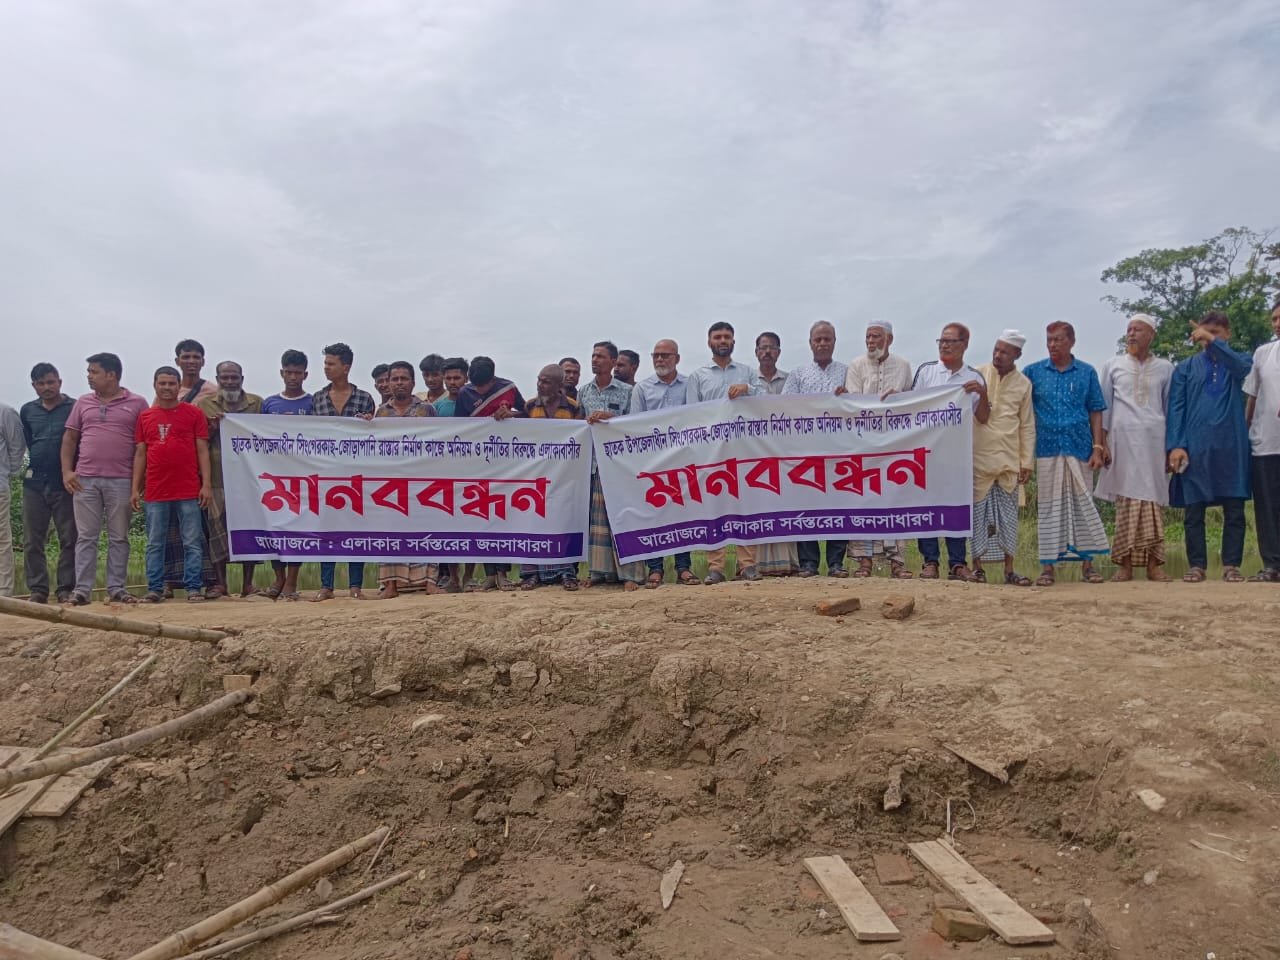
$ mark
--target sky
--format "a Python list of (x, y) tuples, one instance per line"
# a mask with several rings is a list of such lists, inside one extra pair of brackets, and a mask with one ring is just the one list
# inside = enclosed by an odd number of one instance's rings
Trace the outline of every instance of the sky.
[(647, 356), (657, 338), (677, 338), (686, 370), (707, 362), (706, 327), (716, 320), (734, 323), (743, 361), (760, 330), (781, 334), (783, 369), (808, 359), (807, 330), (817, 318), (835, 322), (841, 360), (860, 354), (867, 319), (891, 319), (897, 351), (916, 363), (937, 357), (933, 338), (951, 320), (973, 328), (970, 362), (988, 362), (992, 340), (1007, 326), (1030, 333), (1024, 361), (1044, 356), (1043, 325), (1064, 318), (1078, 327), (1077, 355), (1096, 364), (1113, 352), (1125, 322), (1103, 301), (1102, 269), (1145, 248), (1190, 245), (1231, 226), (1280, 226), (1280, 5), (1271, 0), (936, 0), (419, 0), (65, 0), (25, 3), (0, 2), (0, 203), (0, 308), (4, 316), (0, 400), (16, 405), (30, 398), (29, 366), (53, 361), (71, 394), (84, 392), (84, 357), (103, 349), (122, 355), (125, 385), (142, 391), (181, 337), (203, 341), (209, 361), (240, 360), (250, 391), (276, 393), (280, 351), (297, 346), (312, 357), (311, 389), (322, 387), (321, 347), (342, 339), (355, 349), (354, 381), (368, 390), (374, 363), (439, 354), (495, 356), (499, 372), (530, 392), (539, 367), (607, 338)]

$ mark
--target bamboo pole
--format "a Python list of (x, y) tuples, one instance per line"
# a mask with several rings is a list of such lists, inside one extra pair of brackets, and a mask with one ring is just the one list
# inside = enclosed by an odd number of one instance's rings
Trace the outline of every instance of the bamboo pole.
[(262, 941), (312, 924), (336, 912), (369, 899), (386, 888), (402, 883), (413, 876), (414, 871), (409, 869), (326, 905), (196, 952), (182, 956), (178, 960), (210, 960)]
[(128, 960), (173, 960), (200, 943), (227, 930), (317, 879), (337, 869), (379, 842), (386, 835), (387, 827), (381, 827), (371, 833), (310, 863), (252, 895), (134, 955)]
[(0, 960), (100, 960), (100, 958), (33, 936), (0, 921)]
[(104, 694), (87, 709), (67, 725), (39, 749), (32, 759), (39, 760), (50, 754), (58, 746), (68, 738), (94, 714), (157, 660), (159, 656), (157, 652), (152, 654)]
[(149, 621), (128, 619), (110, 615), (99, 614), (53, 605), (37, 604), (9, 597), (0, 597), (0, 612), (27, 618), (103, 630), (192, 641), (216, 642), (230, 635), (230, 630), (214, 630)]
[(227, 711), (251, 698), (254, 694), (248, 690), (237, 690), (192, 711), (158, 725), (91, 747), (64, 752), (44, 759), (31, 761), (19, 767), (0, 769), (0, 792), (14, 785), (69, 771), (105, 758), (134, 752), (142, 746), (180, 732)]

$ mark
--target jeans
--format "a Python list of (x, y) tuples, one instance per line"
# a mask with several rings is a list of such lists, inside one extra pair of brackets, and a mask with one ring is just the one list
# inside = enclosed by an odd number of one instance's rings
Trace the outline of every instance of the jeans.
[[(820, 563), (820, 541), (799, 541), (797, 545), (797, 555), (800, 569), (817, 571)], [(829, 572), (843, 568), (848, 541), (828, 540), (825, 547), (827, 563)]]
[(107, 596), (111, 597), (125, 589), (128, 570), (129, 547), (128, 532), (133, 510), (130, 502), (131, 478), (80, 477), (83, 490), (73, 496), (73, 507), (77, 536), (75, 554), (75, 593), (89, 598), (96, 582), (99, 538), (105, 526), (108, 539), (106, 574)]
[[(966, 561), (966, 538), (945, 537), (948, 559), (948, 569), (957, 565), (964, 565)], [(937, 538), (918, 539), (917, 543), (925, 563), (938, 564), (940, 557), (940, 551)]]
[[(320, 577), (322, 589), (334, 590), (336, 571), (336, 562), (321, 562), (320, 567)], [(354, 563), (348, 563), (348, 585), (350, 589), (359, 589), (363, 587), (364, 577), (364, 562)]]
[[(1245, 500), (1238, 498), (1224, 498), (1221, 502), (1224, 514), (1224, 523), (1221, 546), (1221, 558), (1224, 566), (1238, 567), (1242, 562), (1245, 533)], [(1205, 523), (1205, 514), (1208, 503), (1187, 504), (1184, 515), (1184, 538), (1189, 566), (1207, 570), (1208, 562)]]
[(146, 502), (144, 506), (147, 533), (146, 558), (146, 574), (149, 593), (162, 594), (165, 586), (165, 548), (171, 516), (176, 515), (183, 548), (183, 586), (189, 596), (199, 594), (202, 588), (203, 549), (202, 516), (198, 500)]
[[(682, 571), (691, 569), (691, 553), (687, 552), (674, 554), (674, 563), (677, 574)], [(647, 568), (650, 572), (662, 572), (664, 568), (664, 557), (657, 557), (645, 561)]]
[(72, 496), (61, 487), (44, 489), (36, 486), (23, 485), (23, 519), (25, 534), (24, 560), (28, 592), (33, 596), (49, 597), (49, 576), (46, 547), (51, 519), (55, 529), (59, 545), (56, 579), (56, 596), (63, 598), (75, 589), (75, 547), (77, 536)]

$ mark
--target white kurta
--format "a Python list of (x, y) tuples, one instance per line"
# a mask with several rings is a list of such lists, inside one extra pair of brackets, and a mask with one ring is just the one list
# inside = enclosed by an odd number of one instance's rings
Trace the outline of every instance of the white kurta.
[(1127, 353), (1110, 358), (1101, 368), (1100, 381), (1103, 396), (1107, 406), (1102, 418), (1113, 463), (1101, 472), (1093, 495), (1109, 501), (1122, 497), (1165, 505), (1169, 503), (1165, 439), (1167, 405), (1173, 365), (1163, 358), (1150, 357), (1142, 363)]

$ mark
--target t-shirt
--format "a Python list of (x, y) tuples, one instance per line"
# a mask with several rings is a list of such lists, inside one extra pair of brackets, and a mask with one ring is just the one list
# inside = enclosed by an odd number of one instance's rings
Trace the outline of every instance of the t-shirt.
[(160, 502), (197, 499), (201, 487), (196, 439), (208, 439), (208, 426), (204, 414), (192, 404), (180, 403), (173, 408), (150, 407), (139, 416), (135, 434), (136, 442), (146, 444), (145, 499), (149, 502)]
[(1256, 348), (1251, 369), (1243, 384), (1243, 393), (1255, 399), (1255, 408), (1249, 431), (1253, 456), (1280, 456), (1280, 340), (1274, 339)]
[(279, 394), (264, 398), (262, 406), (262, 413), (276, 415), (311, 415), (313, 408), (313, 400), (310, 394), (295, 398), (289, 398)]
[(92, 392), (83, 395), (77, 399), (67, 420), (66, 428), (78, 431), (80, 436), (77, 455), (76, 472), (79, 476), (108, 479), (129, 479), (132, 475), (135, 429), (140, 414), (148, 408), (146, 400), (141, 396), (122, 388), (117, 395), (105, 403)]

